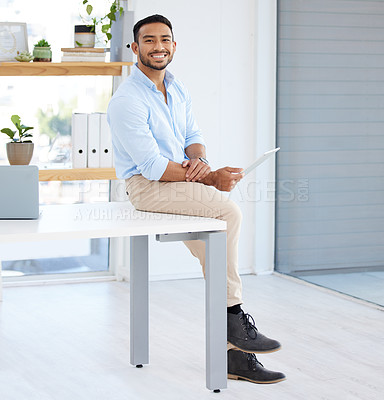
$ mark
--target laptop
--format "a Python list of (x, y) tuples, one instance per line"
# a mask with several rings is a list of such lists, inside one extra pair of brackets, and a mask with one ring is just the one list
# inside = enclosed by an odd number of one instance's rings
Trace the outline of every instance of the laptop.
[(37, 219), (39, 216), (39, 171), (37, 166), (29, 165), (14, 165), (10, 166), (0, 166), (0, 219)]

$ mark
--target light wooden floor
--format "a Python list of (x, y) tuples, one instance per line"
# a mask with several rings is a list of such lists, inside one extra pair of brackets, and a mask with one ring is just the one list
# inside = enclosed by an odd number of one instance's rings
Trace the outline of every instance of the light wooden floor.
[(300, 276), (300, 278), (308, 282), (312, 283), (361, 299), (380, 305), (384, 307), (384, 271), (367, 271), (363, 272), (334, 273), (324, 274), (313, 274)]
[(257, 385), (246, 382), (229, 381), (228, 389), (216, 395), (205, 388), (204, 353), (204, 281), (200, 279), (151, 283), (151, 364), (139, 370), (129, 365), (129, 292), (127, 283), (108, 282), (10, 288), (4, 288), (4, 301), (0, 306), (0, 400), (75, 400), (216, 399), (299, 400), (324, 399), (328, 400), (381, 399), (384, 392), (384, 314), (382, 310), (354, 302), (305, 284), (274, 275), (243, 277), (245, 309), (253, 314), (261, 331), (281, 341), (284, 348), (279, 352), (258, 357), (266, 367), (283, 371), (288, 377), (287, 381), (272, 385)]

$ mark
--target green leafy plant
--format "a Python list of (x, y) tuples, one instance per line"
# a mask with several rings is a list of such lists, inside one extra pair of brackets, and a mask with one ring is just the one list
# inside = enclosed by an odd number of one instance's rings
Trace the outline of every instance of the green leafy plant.
[(41, 39), (41, 40), (37, 42), (34, 46), (37, 47), (51, 47), (51, 46), (45, 39)]
[[(32, 141), (28, 139), (29, 140), (25, 140), (25, 138), (29, 138), (33, 136), (29, 131), (34, 128), (33, 127), (29, 127), (21, 124), (21, 120), (19, 116), (17, 115), (11, 115), (11, 120), (16, 127), (17, 130), (14, 131), (9, 128), (5, 128), (1, 129), (1, 132), (5, 133), (11, 140), (11, 142), (22, 143), (31, 143)], [(15, 137), (16, 133), (19, 135)]]
[(33, 60), (34, 56), (30, 53), (27, 51), (20, 51), (22, 52), (17, 51), (17, 56), (15, 58), (17, 61), (22, 62), (29, 62)]
[(105, 34), (107, 38), (106, 43), (112, 39), (111, 28), (113, 21), (116, 21), (116, 13), (119, 12), (120, 17), (124, 10), (120, 3), (120, 0), (113, 0), (107, 13), (107, 14), (100, 18), (92, 17), (92, 13), (94, 8), (89, 2), (88, 0), (82, 0), (83, 5), (85, 5), (85, 10), (88, 16), (91, 20), (91, 23), (88, 23), (88, 26), (93, 26), (94, 32), (97, 25), (101, 25), (101, 32)]

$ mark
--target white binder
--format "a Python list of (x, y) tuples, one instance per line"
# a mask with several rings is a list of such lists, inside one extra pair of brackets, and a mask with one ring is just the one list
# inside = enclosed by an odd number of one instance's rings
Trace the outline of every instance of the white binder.
[(88, 168), (98, 168), (100, 165), (99, 159), (100, 147), (100, 113), (93, 113), (88, 115), (88, 127), (87, 131), (88, 143), (88, 153), (87, 160), (88, 158), (87, 164)]
[(123, 14), (119, 18), (118, 23), (113, 23), (111, 27), (111, 34), (114, 39), (110, 49), (110, 62), (119, 61), (130, 62), (134, 61), (134, 55), (133, 51), (129, 48), (131, 43), (133, 42), (133, 35), (132, 28), (135, 22), (135, 16), (134, 11), (128, 11), (128, 2), (123, 2), (122, 5), (124, 9)]
[(74, 113), (72, 116), (72, 168), (87, 168), (87, 114), (83, 113)]
[(100, 159), (99, 157), (100, 163), (100, 167), (105, 168), (109, 168), (113, 167), (112, 141), (111, 133), (109, 126), (107, 122), (107, 114), (103, 113), (100, 116)]

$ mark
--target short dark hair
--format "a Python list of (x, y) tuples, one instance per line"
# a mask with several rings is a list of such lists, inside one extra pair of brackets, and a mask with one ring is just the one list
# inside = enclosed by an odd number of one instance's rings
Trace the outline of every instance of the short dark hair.
[(155, 14), (147, 17), (137, 22), (134, 26), (133, 30), (134, 42), (138, 43), (138, 35), (140, 28), (144, 25), (154, 23), (162, 23), (166, 25), (170, 28), (172, 36), (172, 41), (174, 37), (173, 34), (173, 30), (171, 22), (165, 17), (161, 15), (157, 14)]

